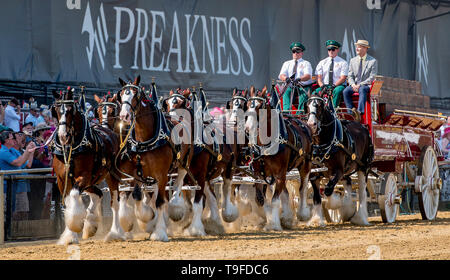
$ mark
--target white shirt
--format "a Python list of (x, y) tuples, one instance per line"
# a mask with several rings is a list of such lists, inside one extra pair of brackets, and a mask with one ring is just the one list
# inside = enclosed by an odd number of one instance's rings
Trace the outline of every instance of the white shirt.
[[(333, 76), (333, 84), (335, 84), (341, 77), (342, 76), (348, 76), (349, 68), (348, 63), (343, 59), (338, 56), (337, 55), (334, 59)], [(324, 85), (328, 85), (329, 83), (329, 74), (328, 76), (330, 66), (331, 64), (331, 57), (328, 57), (319, 62), (319, 63), (316, 68), (316, 75), (321, 75)]]
[[(313, 73), (311, 64), (307, 61), (301, 58), (300, 58), (297, 63), (297, 70), (296, 74), (295, 79), (298, 79), (307, 74), (311, 75), (312, 77), (312, 73)], [(282, 74), (283, 74), (287, 76), (287, 77), (291, 77), (293, 73), (294, 69), (295, 62), (294, 58), (283, 63), (279, 76), (279, 79)], [(312, 79), (309, 79), (311, 80), (301, 82), (302, 85), (308, 85), (312, 83)]]
[(8, 105), (5, 110), (4, 122), (6, 126), (10, 128), (15, 132), (21, 131), (20, 130), (20, 115), (16, 113), (15, 108), (9, 105)]

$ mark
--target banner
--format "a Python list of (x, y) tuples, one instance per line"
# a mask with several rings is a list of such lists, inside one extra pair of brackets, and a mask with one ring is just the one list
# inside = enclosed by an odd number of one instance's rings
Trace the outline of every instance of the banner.
[[(144, 84), (150, 84), (152, 76), (156, 79), (158, 86), (165, 91), (172, 88), (197, 86), (201, 82), (208, 94), (223, 101), (230, 95), (232, 87), (246, 88), (252, 85), (261, 88), (277, 78), (283, 62), (293, 58), (288, 46), (294, 41), (301, 41), (306, 48), (303, 58), (311, 62), (314, 71), (319, 61), (327, 56), (325, 41), (330, 39), (339, 41), (342, 45), (339, 55), (347, 60), (356, 55), (354, 45), (358, 39), (368, 40), (371, 46), (369, 54), (378, 59), (379, 75), (421, 80), (426, 95), (443, 97), (448, 96), (448, 75), (443, 66), (449, 63), (448, 54), (444, 50), (449, 37), (445, 34), (450, 18), (437, 18), (435, 22), (417, 24), (417, 35), (413, 25), (415, 18), (429, 13), (430, 7), (417, 7), (408, 1), (352, 0), (294, 0), (274, 1), (264, 0), (196, 1), (130, 0), (126, 1), (66, 0), (23, 1), (8, 0), (3, 2), (0, 14), (0, 28), (2, 36), (0, 47), (0, 81), (38, 81), (62, 83), (89, 84), (97, 87), (114, 89), (119, 87), (118, 78), (129, 80), (140, 74)], [(436, 40), (444, 43), (435, 45)]]

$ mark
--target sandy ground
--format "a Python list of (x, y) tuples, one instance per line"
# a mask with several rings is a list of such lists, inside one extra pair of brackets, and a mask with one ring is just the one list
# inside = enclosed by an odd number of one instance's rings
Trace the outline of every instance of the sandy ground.
[(244, 227), (241, 231), (220, 236), (209, 236), (200, 238), (177, 236), (170, 237), (170, 241), (165, 243), (150, 241), (147, 234), (136, 234), (133, 240), (118, 242), (105, 243), (100, 237), (89, 240), (82, 240), (80, 244), (65, 246), (55, 245), (56, 240), (8, 243), (0, 246), (0, 260), (43, 260), (87, 259), (106, 260), (129, 259), (179, 259), (190, 260), (194, 259), (223, 260), (231, 259), (235, 260), (250, 259), (262, 260), (273, 259), (277, 260), (344, 259), (355, 259), (359, 260), (374, 259), (392, 260), (405, 259), (427, 259), (450, 260), (450, 212), (439, 212), (435, 221), (422, 221), (419, 214), (400, 216), (394, 224), (383, 224), (380, 217), (370, 217), (371, 226), (356, 226), (348, 223), (340, 224), (330, 224), (325, 227), (306, 227), (302, 222), (293, 229), (280, 232), (266, 232), (249, 227)]

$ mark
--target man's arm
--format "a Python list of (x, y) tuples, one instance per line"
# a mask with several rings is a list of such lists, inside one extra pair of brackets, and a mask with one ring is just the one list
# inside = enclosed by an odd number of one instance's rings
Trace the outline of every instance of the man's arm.
[(342, 84), (346, 81), (347, 77), (348, 76), (342, 75), (338, 81), (333, 85), (338, 86)]
[(346, 82), (349, 71), (348, 63), (346, 61), (342, 66), (341, 68), (340, 79), (333, 85), (337, 86), (341, 85)]
[(286, 61), (285, 64), (284, 62), (280, 71), (280, 73), (278, 77), (280, 80), (285, 81), (288, 76), (288, 64)]
[(18, 120), (20, 120), (20, 115), (16, 113), (12, 107), (10, 107), (5, 110), (5, 118), (13, 119)]
[(26, 150), (25, 150), (24, 154), (23, 154), (14, 160), (10, 162), (10, 164), (17, 167), (21, 167), (24, 163), (26, 163), (30, 156), (30, 152), (32, 154), (34, 154), (34, 150), (36, 149), (36, 144), (35, 146), (34, 142), (30, 142), (27, 146)]

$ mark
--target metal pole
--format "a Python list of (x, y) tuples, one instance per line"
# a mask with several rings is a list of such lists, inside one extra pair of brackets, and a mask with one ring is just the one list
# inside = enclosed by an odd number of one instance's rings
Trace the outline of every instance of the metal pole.
[(5, 234), (4, 228), (5, 224), (4, 217), (4, 197), (5, 199), (4, 192), (4, 175), (0, 174), (0, 245), (3, 244), (4, 244)]

